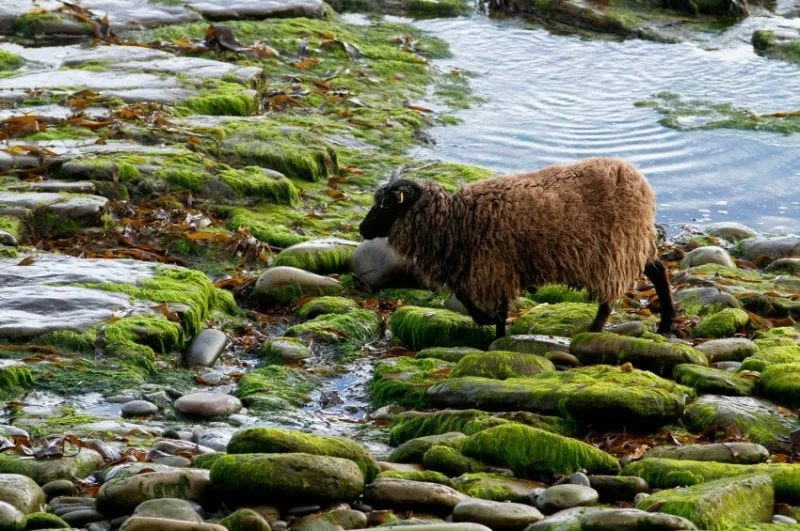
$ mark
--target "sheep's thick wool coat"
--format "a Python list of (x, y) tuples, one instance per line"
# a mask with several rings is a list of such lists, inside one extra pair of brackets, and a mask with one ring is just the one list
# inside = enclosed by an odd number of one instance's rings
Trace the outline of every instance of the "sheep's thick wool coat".
[(420, 198), (398, 222), (393, 223), (388, 242), (404, 257), (413, 262), (418, 272), (434, 285), (446, 284), (457, 293), (462, 292), (486, 310), (498, 308), (502, 301), (512, 301), (521, 291), (552, 282), (586, 288), (593, 298), (609, 302), (620, 298), (642, 272), (646, 264), (657, 259), (654, 193), (644, 177), (634, 166), (620, 159), (593, 158), (522, 174), (497, 177), (467, 185), (451, 195), (435, 183), (424, 182)]

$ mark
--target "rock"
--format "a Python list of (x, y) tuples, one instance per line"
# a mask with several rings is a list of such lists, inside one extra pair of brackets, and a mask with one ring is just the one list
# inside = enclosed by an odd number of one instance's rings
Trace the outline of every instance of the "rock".
[(324, 3), (320, 0), (298, 0), (282, 1), (278, 3), (268, 0), (234, 0), (221, 5), (215, 2), (200, 0), (190, 0), (186, 6), (201, 13), (204, 18), (211, 20), (223, 20), (279, 18), (294, 17), (325, 18)]
[[(25, 516), (25, 530), (44, 529), (69, 529), (71, 526), (61, 518), (52, 513), (37, 512)], [(2, 528), (2, 524), (0, 524), (0, 528)]]
[(26, 208), (33, 210), (43, 208), (47, 212), (65, 219), (87, 222), (99, 221), (100, 216), (105, 212), (108, 204), (108, 198), (92, 195), (65, 195), (49, 192), (0, 192), (0, 206)]
[(570, 339), (565, 337), (561, 337), (537, 335), (509, 335), (502, 338), (497, 339), (489, 345), (489, 350), (506, 351), (510, 351), (531, 354), (544, 355), (552, 351), (560, 351), (569, 352)]
[(602, 365), (598, 365), (557, 372), (544, 372), (528, 378), (514, 378), (503, 381), (480, 378), (451, 378), (434, 384), (425, 392), (428, 403), (437, 407), (470, 408), (486, 408), (509, 411), (530, 411), (547, 415), (565, 415), (588, 421), (595, 425), (613, 425), (626, 424), (634, 426), (672, 422), (682, 415), (686, 396), (693, 396), (694, 391), (646, 371), (632, 370)]
[(601, 501), (609, 502), (616, 501), (631, 501), (639, 493), (649, 492), (649, 487), (647, 483), (644, 479), (634, 476), (591, 475), (588, 479), (590, 484), (589, 486), (598, 492)]
[(433, 347), (418, 351), (414, 357), (419, 359), (426, 358), (433, 358), (449, 362), (456, 363), (468, 355), (475, 354), (480, 354), (485, 351), (469, 347)]
[(587, 331), (597, 312), (597, 304), (573, 302), (565, 302), (554, 304), (542, 304), (532, 309), (519, 317), (509, 329), (511, 335), (526, 334), (551, 336), (572, 337), (578, 333)]
[(639, 337), (643, 335), (646, 330), (644, 323), (640, 321), (629, 321), (611, 325), (607, 325), (604, 330), (605, 332), (614, 333), (620, 335), (634, 337)]
[(629, 362), (639, 369), (648, 370), (660, 375), (671, 375), (673, 368), (677, 365), (683, 363), (692, 363), (708, 367), (708, 361), (703, 353), (687, 345), (674, 343), (661, 342), (606, 333), (584, 333), (576, 336), (570, 346), (570, 352), (578, 358), (582, 363), (587, 365), (600, 363), (619, 364)]
[(152, 415), (158, 413), (159, 409), (156, 405), (151, 402), (144, 400), (133, 400), (122, 405), (121, 412), (123, 417), (144, 416)]
[(781, 258), (770, 263), (764, 270), (768, 272), (781, 272), (796, 276), (800, 274), (800, 258)]
[(527, 527), (525, 531), (545, 531), (580, 530), (582, 521), (586, 515), (597, 513), (604, 510), (596, 507), (575, 507), (570, 509), (566, 509), (553, 514), (538, 522)]
[(208, 470), (194, 469), (183, 469), (174, 471), (144, 473), (130, 477), (115, 477), (102, 485), (97, 495), (96, 501), (97, 509), (107, 516), (129, 514), (141, 503), (148, 500), (164, 498), (174, 498), (201, 503), (207, 503), (211, 498), (212, 489)]
[(227, 528), (221, 525), (209, 523), (199, 523), (150, 517), (138, 516), (133, 516), (125, 521), (119, 529), (119, 531), (228, 531)]
[(694, 337), (707, 337), (718, 338), (732, 335), (749, 324), (749, 317), (746, 311), (736, 308), (727, 308), (715, 313), (707, 316), (693, 329), (692, 333)]
[(449, 513), (460, 502), (467, 498), (467, 496), (449, 487), (439, 484), (397, 479), (378, 479), (366, 486), (364, 494), (365, 500), (372, 505), (380, 507), (388, 506), (394, 508), (400, 507), (418, 510), (428, 510), (436, 512)]
[(197, 365), (210, 367), (215, 363), (224, 350), (227, 344), (227, 336), (219, 330), (215, 329), (206, 329), (194, 337), (190, 343), (184, 359), (184, 362), (187, 367), (192, 367)]
[(211, 468), (211, 482), (224, 499), (236, 506), (268, 499), (272, 501), (296, 504), (353, 500), (364, 491), (364, 478), (357, 465), (348, 459), (299, 453), (279, 454), (250, 454), (226, 455), (216, 459)]
[(295, 363), (311, 357), (313, 352), (302, 342), (294, 338), (278, 337), (270, 340), (262, 347), (262, 352), (268, 360), (276, 359), (283, 363)]
[(748, 397), (740, 397), (704, 395), (687, 406), (685, 416), (687, 427), (694, 432), (723, 431), (733, 426), (744, 436), (748, 437), (751, 442), (761, 444), (769, 450), (778, 450), (789, 442), (789, 433), (800, 428), (800, 422), (793, 418), (788, 418), (782, 415), (778, 406), (766, 400)]
[(699, 287), (695, 288), (686, 288), (680, 289), (675, 292), (675, 300), (682, 309), (689, 315), (704, 315), (718, 312), (723, 309), (728, 308), (740, 308), (741, 304), (734, 296), (721, 290), (716, 287)]
[(743, 378), (736, 374), (719, 369), (689, 364), (676, 365), (673, 371), (673, 379), (679, 383), (696, 389), (699, 394), (707, 393), (725, 395), (746, 396), (750, 395), (755, 387), (755, 383), (752, 379)]
[(571, 474), (567, 480), (568, 484), (579, 485), (589, 487), (591, 486), (590, 481), (587, 475), (580, 472), (576, 472)]
[(421, 307), (407, 305), (401, 307), (395, 311), (390, 319), (389, 324), (393, 336), (407, 347), (413, 350), (419, 350), (431, 347), (446, 347), (461, 346), (485, 349), (493, 340), (495, 336), (494, 326), (478, 326), (470, 317), (447, 310)]
[(763, 371), (759, 382), (763, 389), (764, 395), (768, 398), (776, 400), (793, 407), (797, 407), (800, 402), (800, 363), (779, 363), (767, 366)]
[(65, 479), (54, 480), (42, 485), (42, 489), (48, 499), (63, 496), (74, 496), (77, 492), (77, 488), (72, 481)]
[(739, 527), (762, 522), (769, 522), (772, 518), (774, 495), (772, 479), (767, 475), (750, 475), (731, 478), (725, 478), (688, 487), (660, 491), (644, 499), (637, 505), (637, 509), (683, 515), (701, 529), (721, 529)]
[(717, 264), (729, 267), (737, 267), (726, 250), (717, 246), (704, 246), (694, 249), (687, 253), (681, 261), (681, 267), (684, 268), (704, 265), (705, 264)]
[(302, 318), (309, 319), (326, 314), (346, 314), (361, 307), (354, 301), (345, 297), (329, 296), (322, 297), (318, 297), (302, 305), (297, 314)]
[(581, 520), (580, 531), (638, 531), (644, 529), (649, 529), (663, 531), (683, 531), (697, 529), (692, 522), (681, 517), (667, 514), (648, 512), (630, 508), (628, 509), (604, 509), (586, 514)]
[(546, 514), (552, 514), (559, 511), (579, 506), (590, 506), (596, 504), (599, 499), (599, 494), (593, 488), (580, 485), (566, 484), (551, 486), (537, 497), (536, 504), (539, 509)]
[[(615, 458), (587, 443), (527, 426), (511, 423), (487, 429), (470, 436), (461, 444), (461, 452), (465, 455), (489, 464), (494, 464), (511, 468), (518, 476), (537, 471), (545, 471), (557, 474), (565, 474), (584, 469), (596, 473), (614, 473), (619, 471), (619, 464)], [(514, 451), (509, 453), (506, 449), (514, 447)]]
[(437, 382), (446, 381), (447, 375), (453, 364), (433, 358), (414, 359), (403, 356), (381, 360), (376, 364), (369, 390), (370, 399), (373, 406), (378, 407), (392, 403), (402, 406), (413, 407), (429, 407), (429, 398), (426, 390)]
[(252, 294), (263, 304), (287, 304), (302, 296), (335, 295), (344, 289), (339, 281), (295, 268), (282, 266), (268, 269), (259, 276)]
[(81, 528), (92, 522), (97, 522), (104, 519), (104, 515), (101, 513), (93, 509), (81, 509), (79, 510), (71, 511), (61, 515), (61, 517), (66, 523), (72, 527)]
[(366, 240), (360, 243), (351, 256), (349, 262), (349, 269), (355, 279), (369, 291), (378, 291), (385, 288), (396, 288), (417, 287), (421, 284), (416, 278), (411, 268), (403, 263), (392, 248), (388, 244), (387, 238), (377, 238), (370, 240)]
[(84, 478), (99, 468), (103, 466), (104, 460), (101, 454), (89, 448), (83, 448), (73, 457), (66, 457), (43, 459), (32, 459), (16, 454), (7, 453), (0, 455), (0, 472), (12, 473), (16, 472), (33, 479), (37, 484), (44, 484), (58, 479), (79, 478)]
[(239, 509), (231, 514), (220, 520), (220, 524), (229, 530), (244, 531), (271, 531), (269, 523), (257, 512), (250, 509)]
[(242, 404), (240, 400), (234, 396), (220, 393), (213, 393), (199, 392), (185, 395), (175, 401), (174, 406), (177, 411), (188, 416), (195, 416), (205, 418), (211, 418), (235, 413), (242, 409)]
[(466, 376), (475, 376), (503, 380), (508, 378), (532, 376), (541, 372), (555, 370), (553, 363), (544, 357), (535, 355), (501, 351), (491, 351), (478, 354), (467, 355), (458, 362), (450, 374), (451, 378)]
[(464, 456), (456, 449), (442, 445), (437, 445), (432, 447), (423, 454), (422, 461), (426, 469), (433, 471), (438, 471), (450, 476), (459, 476), (463, 474), (474, 472), (480, 472), (488, 468), (478, 461)]
[(747, 442), (731, 442), (727, 443), (697, 444), (677, 447), (667, 446), (656, 446), (645, 453), (643, 457), (652, 457), (672, 459), (685, 459), (697, 461), (709, 461), (729, 463), (752, 464), (763, 462), (769, 458), (769, 451), (761, 445)]
[(286, 266), (300, 269), (310, 272), (319, 274), (342, 273), (347, 271), (349, 259), (358, 245), (357, 242), (335, 238), (325, 238), (325, 239), (306, 241), (291, 246), (281, 251), (276, 257), (273, 266)]
[(201, 523), (204, 521), (188, 501), (182, 499), (172, 498), (163, 498), (159, 499), (148, 500), (141, 503), (134, 509), (133, 516), (160, 518), (190, 522)]
[(458, 522), (468, 522), (481, 523), (494, 530), (504, 530), (521, 531), (528, 525), (543, 519), (544, 517), (536, 508), (519, 503), (508, 503), (485, 500), (467, 499), (458, 503), (453, 510), (453, 521)]
[(0, 230), (0, 244), (9, 246), (14, 247), (18, 247), (18, 242), (16, 237), (12, 234), (4, 230)]
[(437, 523), (415, 524), (402, 524), (385, 526), (381, 526), (381, 529), (396, 531), (493, 531), (484, 525), (473, 523), (462, 523)]
[(227, 447), (227, 453), (232, 454), (269, 453), (303, 453), (342, 458), (353, 461), (359, 467), (366, 481), (371, 481), (380, 472), (380, 468), (375, 458), (359, 444), (351, 440), (339, 437), (313, 434), (279, 428), (268, 428), (256, 427), (237, 431), (233, 436)]
[(290, 337), (297, 337), (302, 339), (336, 347), (345, 354), (358, 350), (365, 344), (378, 339), (382, 323), (379, 317), (370, 310), (360, 309), (353, 309), (345, 314), (328, 314), (320, 315), (313, 319), (293, 325), (284, 331), (284, 335)]
[(448, 432), (443, 434), (433, 435), (416, 438), (403, 443), (397, 448), (392, 453), (389, 457), (389, 461), (397, 463), (408, 463), (421, 462), (425, 453), (434, 446), (441, 445), (458, 448), (467, 436), (459, 432)]
[(746, 338), (732, 337), (733, 338), (714, 339), (700, 344), (694, 347), (706, 355), (710, 363), (715, 363), (723, 361), (741, 361), (757, 352), (758, 346), (752, 341)]
[(23, 475), (10, 473), (2, 473), (0, 476), (0, 500), (11, 505), (24, 514), (28, 514), (42, 511), (45, 503), (45, 497), (44, 493), (34, 480), (29, 477)]
[(493, 473), (468, 473), (453, 479), (454, 486), (461, 492), (473, 498), (497, 501), (509, 501), (519, 503), (530, 503), (529, 495), (532, 490), (544, 487), (543, 483), (536, 481), (516, 478), (509, 475)]
[(0, 528), (4, 531), (23, 531), (25, 528), (26, 516), (13, 505), (4, 501), (0, 501)]
[(360, 511), (352, 509), (346, 503), (339, 506), (335, 506), (325, 511), (303, 517), (299, 519), (293, 524), (292, 529), (312, 531), (326, 529), (319, 525), (324, 523), (339, 529), (362, 529), (367, 527), (367, 518), (366, 514)]
[(708, 225), (703, 229), (705, 233), (711, 236), (724, 239), (730, 242), (736, 242), (740, 240), (750, 238), (757, 235), (756, 231), (740, 223), (734, 222), (716, 222)]
[(800, 258), (800, 236), (794, 235), (774, 237), (757, 237), (741, 241), (737, 247), (737, 249), (743, 258), (751, 261), (766, 260), (770, 262), (783, 258)]

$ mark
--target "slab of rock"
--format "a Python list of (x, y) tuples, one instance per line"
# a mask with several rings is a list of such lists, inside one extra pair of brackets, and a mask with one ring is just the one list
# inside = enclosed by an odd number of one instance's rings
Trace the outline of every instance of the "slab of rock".
[(107, 209), (108, 199), (104, 197), (91, 195), (68, 195), (46, 192), (0, 192), (0, 206), (10, 207), (25, 208), (33, 210), (42, 207), (48, 212), (73, 220), (96, 219)]
[(211, 418), (235, 413), (242, 409), (242, 404), (239, 399), (231, 395), (219, 393), (198, 392), (185, 395), (175, 401), (174, 406), (177, 411), (185, 415), (207, 418)]
[(756, 236), (757, 232), (753, 229), (740, 223), (734, 222), (717, 222), (706, 226), (703, 230), (707, 234), (711, 236), (721, 238), (731, 242), (736, 242), (740, 240)]
[(110, 70), (130, 70), (177, 75), (184, 74), (194, 78), (220, 79), (224, 77), (232, 77), (244, 83), (262, 72), (260, 67), (241, 67), (231, 63), (196, 57), (173, 57), (147, 62), (140, 61), (128, 62), (115, 62), (109, 65)]
[(79, 86), (88, 89), (98, 91), (102, 90), (140, 88), (158, 89), (171, 88), (180, 88), (179, 80), (172, 77), (164, 77), (153, 74), (140, 73), (89, 71), (79, 69), (71, 70), (65, 70), (33, 72), (0, 79), (0, 89), (50, 89)]
[(744, 259), (755, 261), (760, 258), (764, 257), (772, 261), (782, 258), (795, 258), (800, 257), (800, 236), (794, 235), (774, 237), (757, 237), (745, 240), (739, 243), (738, 249)]
[(668, 531), (672, 530), (679, 531), (693, 530), (698, 528), (692, 522), (681, 517), (667, 514), (650, 512), (634, 509), (601, 509), (587, 514), (581, 518), (580, 531), (638, 531), (644, 529), (657, 529), (661, 531)]
[(704, 353), (711, 364), (724, 361), (741, 361), (757, 352), (758, 346), (752, 341), (745, 338), (734, 337), (732, 338), (726, 338), (709, 340), (694, 347)]
[(511, 531), (523, 530), (527, 525), (543, 519), (544, 517), (536, 508), (520, 503), (511, 503), (474, 499), (467, 499), (458, 503), (453, 510), (453, 521), (458, 522), (471, 522), (484, 524), (494, 530), (502, 531), (506, 530)]
[(735, 373), (720, 369), (690, 364), (680, 364), (673, 369), (673, 379), (682, 384), (693, 388), (700, 394), (709, 393), (714, 394), (740, 396), (749, 396), (755, 388), (755, 381), (742, 377)]
[(137, 516), (169, 519), (189, 522), (202, 523), (203, 519), (195, 510), (192, 504), (185, 500), (177, 498), (162, 498), (160, 499), (148, 500), (141, 503), (134, 509), (133, 516)]
[(99, 45), (94, 47), (84, 48), (69, 48), (63, 60), (62, 65), (72, 67), (78, 66), (90, 62), (103, 62), (108, 61), (119, 62), (164, 60), (176, 57), (171, 53), (155, 49), (138, 46), (104, 45)]
[(685, 255), (681, 262), (681, 267), (692, 267), (707, 264), (717, 264), (729, 267), (735, 267), (735, 264), (726, 250), (717, 246), (705, 246), (694, 249)]
[(58, 458), (38, 459), (24, 458), (20, 455), (11, 453), (0, 454), (0, 473), (13, 473), (23, 474), (41, 485), (59, 479), (83, 478), (103, 466), (104, 460), (101, 454), (94, 450), (87, 448), (82, 448), (78, 455)]
[(96, 188), (94, 183), (86, 181), (72, 181), (68, 182), (49, 180), (38, 182), (7, 186), (6, 190), (15, 192), (22, 191), (48, 192), (55, 193), (59, 192), (80, 193), (90, 194), (95, 192)]
[(187, 4), (187, 6), (200, 12), (205, 19), (214, 20), (257, 19), (280, 17), (296, 17), (323, 18), (325, 13), (323, 1), (318, 0), (233, 0), (220, 5), (219, 2), (191, 0)]
[(595, 505), (599, 499), (599, 493), (590, 487), (580, 485), (566, 484), (552, 486), (548, 488), (536, 498), (536, 504), (539, 509), (546, 514), (552, 514), (559, 511), (579, 506), (588, 506)]
[(189, 368), (197, 365), (206, 366), (212, 366), (223, 352), (228, 342), (227, 337), (222, 331), (215, 329), (205, 329), (193, 338), (189, 345), (184, 361)]
[(600, 363), (617, 364), (629, 362), (639, 369), (648, 370), (661, 375), (671, 375), (673, 368), (677, 365), (683, 363), (689, 363), (707, 366), (708, 361), (704, 354), (687, 345), (665, 342), (661, 342), (606, 333), (584, 333), (576, 336), (570, 345), (570, 352), (578, 358), (583, 364), (596, 364)]
[(283, 250), (276, 257), (273, 265), (293, 267), (318, 274), (343, 273), (347, 271), (349, 259), (359, 243), (339, 238), (326, 238), (298, 243)]
[(367, 485), (364, 493), (366, 502), (379, 507), (400, 507), (449, 513), (459, 503), (469, 497), (449, 487), (434, 483), (388, 478), (381, 478)]
[(730, 463), (753, 464), (766, 461), (769, 456), (768, 450), (760, 444), (745, 442), (732, 442), (728, 443), (722, 443), (687, 445), (678, 447), (668, 446), (657, 446), (645, 453), (643, 457), (655, 457), (673, 459), (685, 459), (697, 461), (709, 461)]
[(45, 497), (44, 493), (37, 483), (29, 477), (23, 475), (10, 473), (8, 474), (0, 474), (0, 501), (6, 502), (14, 507), (23, 514), (27, 514), (44, 511)]
[(148, 500), (164, 498), (177, 498), (202, 504), (208, 502), (212, 493), (212, 489), (208, 470), (196, 469), (183, 469), (175, 471), (155, 472), (145, 473), (129, 477), (123, 477), (111, 479), (102, 485), (97, 495), (96, 502), (97, 510), (102, 512), (106, 517), (129, 514), (140, 504)]
[(300, 296), (313, 295), (330, 295), (338, 293), (344, 289), (339, 281), (332, 278), (326, 277), (291, 267), (280, 266), (268, 269), (259, 276), (253, 292), (254, 296), (267, 303), (287, 303)]

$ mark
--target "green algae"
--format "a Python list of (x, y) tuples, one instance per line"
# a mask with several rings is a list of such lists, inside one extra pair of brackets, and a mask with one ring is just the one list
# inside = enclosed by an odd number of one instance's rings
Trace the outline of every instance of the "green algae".
[(72, 527), (58, 516), (51, 513), (37, 512), (33, 513), (27, 514), (25, 518), (25, 531), (44, 529), (69, 529)]
[(296, 337), (308, 340), (312, 339), (323, 344), (336, 346), (343, 355), (351, 355), (359, 351), (365, 344), (378, 338), (381, 330), (381, 321), (379, 317), (369, 310), (355, 308), (345, 314), (326, 314), (320, 315), (308, 321), (292, 326), (283, 332), (286, 337)]
[(253, 166), (249, 166), (238, 170), (230, 169), (221, 171), (219, 177), (242, 197), (263, 199), (290, 206), (295, 205), (299, 200), (299, 193), (293, 182), (284, 177), (271, 177), (264, 173), (263, 169)]
[(770, 57), (783, 60), (794, 63), (800, 63), (800, 38), (792, 40), (778, 39), (774, 30), (756, 30), (753, 34), (751, 42), (756, 53)]
[(503, 380), (510, 378), (532, 376), (544, 371), (555, 371), (555, 366), (548, 359), (536, 355), (502, 351), (491, 351), (483, 353), (468, 355), (458, 361), (450, 375), (451, 379), (466, 376), (475, 376)]
[(673, 379), (681, 384), (694, 388), (699, 393), (712, 393), (726, 395), (749, 396), (755, 388), (755, 382), (723, 370), (691, 364), (678, 364), (673, 370)]
[(432, 358), (418, 359), (400, 357), (383, 360), (376, 365), (368, 391), (372, 405), (378, 407), (392, 403), (408, 407), (425, 407), (429, 403), (425, 391), (436, 382), (445, 379), (453, 364)]
[(509, 501), (515, 503), (530, 504), (529, 491), (542, 486), (542, 483), (515, 478), (506, 474), (485, 472), (465, 473), (454, 479), (455, 488), (471, 497), (476, 498), (495, 501)]
[(332, 242), (323, 246), (324, 240), (317, 245), (313, 243), (301, 244), (285, 249), (274, 258), (273, 266), (289, 266), (320, 274), (342, 273), (347, 271), (349, 260), (355, 249), (355, 245), (339, 244)]
[(359, 308), (358, 304), (354, 301), (348, 298), (333, 296), (318, 297), (304, 304), (300, 308), (297, 313), (301, 318), (308, 319), (314, 318), (321, 315), (328, 314), (346, 314)]
[(715, 480), (688, 487), (660, 491), (645, 498), (637, 505), (638, 509), (676, 515), (690, 520), (701, 529), (715, 530), (736, 529), (745, 524), (771, 521), (774, 501), (774, 496), (772, 480), (769, 475), (749, 475)]
[(425, 467), (428, 469), (440, 472), (448, 476), (453, 477), (468, 473), (480, 472), (486, 469), (486, 465), (474, 459), (464, 456), (458, 449), (443, 445), (434, 445), (423, 454), (422, 461)]
[(763, 370), (759, 383), (766, 397), (773, 399), (793, 407), (800, 405), (800, 363), (781, 363), (769, 365)]
[(403, 306), (394, 312), (389, 323), (393, 336), (402, 344), (413, 350), (419, 350), (430, 347), (439, 346), (445, 347), (458, 346), (464, 346), (485, 349), (494, 340), (494, 327), (488, 326), (479, 326), (468, 316), (447, 310), (442, 310), (410, 306)]
[(42, 32), (48, 24), (60, 22), (60, 17), (54, 13), (36, 10), (17, 16), (14, 20), (14, 26), (17, 33), (26, 37), (32, 37)]
[(693, 329), (692, 333), (694, 337), (704, 337), (719, 338), (731, 336), (739, 330), (747, 326), (749, 322), (749, 316), (745, 311), (737, 308), (727, 308), (707, 316)]
[(467, 0), (409, 0), (405, 2), (405, 10), (411, 15), (428, 17), (432, 16), (441, 17), (453, 17), (471, 12), (474, 8), (472, 3)]
[(246, 406), (262, 411), (279, 410), (294, 407), (301, 407), (309, 401), (308, 394), (319, 385), (316, 378), (299, 369), (276, 366), (267, 366), (247, 372), (239, 382), (236, 394)]
[(278, 428), (247, 428), (236, 432), (231, 439), (227, 447), (227, 453), (232, 454), (278, 453), (301, 453), (344, 458), (355, 462), (363, 474), (366, 482), (370, 482), (380, 473), (380, 468), (374, 457), (366, 450), (358, 444), (350, 440), (338, 437), (311, 434)]
[(257, 102), (251, 94), (243, 93), (241, 94), (230, 94), (212, 95), (187, 98), (183, 103), (189, 110), (197, 114), (208, 115), (247, 116), (257, 113), (258, 108)]
[(416, 353), (415, 357), (419, 359), (424, 358), (433, 358), (454, 363), (458, 363), (462, 359), (468, 355), (479, 354), (483, 353), (485, 351), (469, 347), (433, 347), (421, 350)]
[(20, 68), (25, 64), (25, 60), (21, 57), (13, 53), (6, 50), (0, 49), (0, 72), (6, 72), (16, 70)]
[(422, 462), (424, 454), (434, 446), (446, 446), (458, 449), (466, 438), (465, 434), (458, 432), (448, 432), (442, 434), (426, 436), (413, 439), (405, 442), (398, 446), (390, 455), (388, 461), (395, 463), (418, 463)]
[(589, 302), (590, 299), (587, 292), (584, 288), (580, 289), (575, 289), (565, 285), (559, 284), (545, 284), (532, 293), (528, 294), (527, 297), (536, 302), (543, 303), (556, 304), (565, 302), (582, 303)]
[(781, 346), (760, 347), (756, 353), (749, 357), (744, 359), (740, 370), (747, 371), (755, 371), (762, 372), (769, 366), (777, 364), (800, 363), (800, 345), (793, 343)]
[(588, 331), (598, 309), (595, 304), (571, 302), (537, 306), (518, 318), (511, 327), (509, 331), (510, 334), (533, 334), (563, 336), (572, 337), (578, 333)]
[(204, 469), (210, 469), (214, 462), (218, 459), (227, 454), (224, 452), (214, 452), (212, 453), (202, 454), (195, 457), (193, 465), (197, 468)]
[(620, 467), (616, 459), (601, 450), (580, 441), (521, 424), (512, 423), (487, 429), (468, 437), (459, 448), (463, 454), (484, 462), (509, 467), (519, 476), (544, 473), (567, 474), (584, 469), (591, 473), (619, 473)]
[(32, 373), (28, 367), (20, 365), (10, 365), (0, 369), (0, 398), (7, 400), (13, 397), (17, 397), (24, 391), (30, 388), (34, 384)]
[(447, 476), (441, 472), (433, 470), (415, 470), (413, 471), (382, 471), (377, 477), (377, 479), (386, 478), (407, 480), (441, 484), (453, 488), (453, 481)]

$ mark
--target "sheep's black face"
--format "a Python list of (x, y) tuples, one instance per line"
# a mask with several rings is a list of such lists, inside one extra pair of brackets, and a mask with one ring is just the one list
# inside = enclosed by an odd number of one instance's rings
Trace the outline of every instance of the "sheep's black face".
[(408, 180), (402, 179), (378, 189), (375, 194), (375, 203), (359, 227), (360, 233), (366, 240), (382, 237), (387, 237), (395, 221), (407, 212), (410, 207), (418, 200), (421, 193), (420, 185)]

